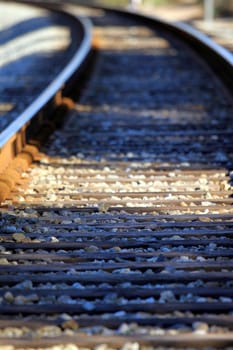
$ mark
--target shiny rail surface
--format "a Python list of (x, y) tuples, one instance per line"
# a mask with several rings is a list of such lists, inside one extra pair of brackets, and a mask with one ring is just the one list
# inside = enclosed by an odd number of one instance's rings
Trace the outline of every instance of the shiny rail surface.
[(9, 139), (13, 136), (33, 118), (54, 96), (57, 92), (62, 90), (64, 85), (72, 76), (78, 69), (81, 65), (85, 59), (90, 50), (91, 40), (91, 26), (90, 22), (86, 19), (77, 19), (82, 28), (84, 32), (83, 36), (83, 40), (77, 52), (69, 63), (56, 78), (30, 106), (13, 122), (0, 134), (0, 149), (9, 141)]
[[(177, 35), (184, 40), (195, 49), (196, 49), (202, 58), (206, 59), (208, 65), (212, 67), (216, 72), (219, 77), (222, 77), (231, 92), (231, 94), (233, 90), (233, 86), (232, 82), (233, 78), (233, 54), (228, 50), (222, 46), (217, 43), (206, 35), (193, 27), (183, 22), (179, 22), (173, 23), (170, 22), (155, 16), (144, 15), (137, 11), (128, 9), (127, 11), (121, 8), (116, 9), (109, 6), (104, 6), (103, 9), (111, 11), (116, 11), (122, 14), (127, 13), (137, 17), (149, 23), (160, 26), (167, 29)], [(92, 7), (96, 7), (93, 4)]]
[(40, 114), (38, 119), (42, 119), (43, 111), (48, 104), (51, 109), (51, 102), (55, 104), (62, 103), (62, 95), (65, 87), (76, 71), (77, 72), (85, 61), (91, 49), (92, 36), (91, 31), (91, 22), (87, 19), (74, 17), (72, 14), (66, 12), (65, 15), (73, 22), (75, 22), (80, 31), (80, 35), (82, 35), (82, 40), (76, 52), (70, 61), (56, 77), (32, 103), (18, 116), (16, 120), (9, 124), (0, 134), (0, 158), (1, 162), (0, 171), (3, 171), (5, 167), (2, 166), (3, 162), (7, 164), (7, 160), (12, 160), (17, 154), (21, 152), (27, 141), (27, 126)]
[[(93, 73), (80, 98), (70, 111), (64, 127), (57, 130), (34, 158), (31, 167), (25, 170), (22, 177), (17, 179), (17, 185), (1, 205), (0, 260), (0, 345), (11, 345), (17, 348), (37, 348), (54, 346), (58, 349), (120, 349), (125, 350), (174, 349), (231, 349), (233, 341), (233, 267), (232, 238), (233, 233), (232, 186), (233, 151), (232, 142), (232, 101), (228, 90), (207, 65), (190, 47), (165, 25), (154, 24), (152, 20), (117, 11), (79, 7), (72, 7), (73, 13), (84, 14), (91, 18), (98, 52)], [(222, 57), (216, 64), (224, 64)]]

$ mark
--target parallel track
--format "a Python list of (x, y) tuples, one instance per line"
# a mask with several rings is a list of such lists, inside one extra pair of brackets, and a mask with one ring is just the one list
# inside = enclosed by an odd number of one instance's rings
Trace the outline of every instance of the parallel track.
[(92, 17), (95, 39), (99, 52), (93, 74), (79, 101), (70, 112), (63, 128), (55, 132), (39, 153), (35, 152), (33, 164), (23, 175), (1, 207), (0, 266), (0, 344), (13, 345), (17, 348), (32, 348), (73, 343), (82, 348), (106, 348), (141, 349), (159, 346), (163, 348), (230, 348), (233, 343), (232, 241), (233, 225), (231, 176), (232, 162), (232, 107), (229, 92), (194, 51), (169, 31), (149, 21), (117, 12), (78, 8), (76, 13), (84, 11)]

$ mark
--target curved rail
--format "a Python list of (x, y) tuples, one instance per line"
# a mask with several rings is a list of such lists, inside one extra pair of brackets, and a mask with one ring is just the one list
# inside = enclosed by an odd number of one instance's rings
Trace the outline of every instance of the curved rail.
[[(135, 65), (131, 71), (132, 59), (125, 60), (125, 67), (120, 57), (125, 58), (131, 47), (134, 51), (136, 40), (119, 42), (119, 49), (115, 54), (116, 31), (108, 32), (107, 24), (117, 21), (117, 16), (108, 13), (97, 20), (100, 30), (99, 38), (110, 35), (100, 48), (103, 52), (103, 59), (84, 104), (91, 107), (89, 111), (80, 104), (72, 120), (59, 135), (69, 153), (62, 153), (62, 143), (51, 144), (47, 149), (47, 158), (27, 171), (27, 178), (33, 180), (17, 193), (17, 189), (6, 201), (2, 217), (1, 243), (8, 255), (1, 255), (0, 270), (2, 271), (0, 296), (6, 300), (0, 306), (0, 313), (5, 315), (0, 321), (0, 327), (10, 326), (42, 329), (46, 324), (57, 326), (54, 336), (47, 336), (46, 332), (34, 337), (21, 336), (0, 339), (4, 345), (14, 344), (18, 347), (48, 346), (62, 343), (74, 343), (80, 346), (91, 347), (104, 344), (119, 348), (130, 342), (137, 342), (135, 349), (139, 349), (139, 345), (184, 347), (189, 346), (197, 348), (206, 346), (223, 347), (232, 344), (233, 336), (232, 330), (233, 319), (230, 313), (233, 309), (231, 285), (227, 282), (232, 280), (232, 200), (228, 184), (230, 179), (227, 166), (231, 165), (231, 142), (232, 128), (225, 130), (226, 123), (230, 121), (229, 109), (221, 108), (221, 100), (212, 105), (217, 111), (214, 116), (210, 112), (202, 124), (198, 122), (205, 117), (205, 108), (217, 94), (207, 93), (207, 102), (202, 100), (201, 92), (210, 86), (216, 91), (219, 85), (212, 80), (212, 87), (207, 80), (211, 73), (205, 74), (206, 65), (198, 64), (192, 73), (189, 62), (194, 52), (187, 48), (187, 56), (181, 54), (180, 65), (187, 73), (184, 80), (173, 81), (174, 73), (177, 69), (177, 61), (169, 62), (173, 50), (162, 56), (159, 50), (159, 60), (149, 64), (132, 98), (121, 101), (125, 90), (131, 90), (133, 81), (127, 78), (142, 68), (139, 52), (146, 54), (156, 39), (145, 44), (140, 28), (147, 27), (154, 32), (155, 20), (144, 18), (145, 26), (141, 26), (142, 20), (132, 21), (125, 17), (119, 24), (126, 27), (126, 38), (132, 38), (131, 22), (139, 29)], [(194, 79), (194, 91), (184, 95), (182, 101), (173, 93), (173, 89), (189, 86), (193, 76), (203, 69), (202, 80), (209, 83), (200, 88)], [(170, 88), (171, 92), (165, 104), (151, 105), (156, 114), (147, 111), (151, 101), (160, 102), (160, 94), (166, 94)], [(135, 106), (134, 102), (144, 89), (149, 89), (157, 83), (157, 88)], [(141, 332), (121, 327), (123, 323), (149, 327)], [(228, 116), (209, 129), (210, 121), (218, 121), (218, 108)], [(222, 154), (216, 158), (216, 149), (222, 144), (219, 135), (226, 138)], [(112, 333), (95, 334), (98, 325), (112, 329)], [(203, 112), (193, 113), (193, 107), (203, 102)], [(115, 109), (118, 100), (123, 102), (124, 109)], [(161, 333), (150, 333), (150, 327), (156, 326)], [(168, 114), (161, 114), (161, 106), (166, 106)], [(180, 115), (180, 104), (184, 101), (185, 108)], [(112, 64), (106, 75), (105, 64)], [(210, 327), (221, 327), (216, 334)], [(168, 62), (168, 68), (163, 71), (164, 61)], [(170, 115), (168, 110), (171, 105), (175, 107)], [(102, 103), (109, 107), (102, 112)], [(113, 89), (119, 94), (115, 101)], [(63, 317), (64, 312), (70, 315), (69, 319)], [(199, 180), (204, 174), (204, 184)], [(150, 81), (151, 73), (156, 76)], [(106, 118), (110, 123), (106, 126)]]
[[(207, 61), (208, 65), (212, 67), (216, 74), (223, 79), (224, 83), (228, 86), (229, 89), (232, 93), (233, 83), (233, 54), (229, 51), (215, 42), (210, 38), (196, 29), (185, 23), (181, 22), (174, 23), (170, 23), (155, 17), (149, 17), (153, 20), (170, 29), (186, 40), (198, 53), (202, 57)], [(225, 67), (222, 70), (222, 64)]]
[(105, 9), (103, 10), (117, 12), (121, 14), (133, 16), (153, 25), (158, 25), (163, 28), (168, 30), (176, 35), (182, 39), (196, 50), (200, 56), (204, 58), (208, 63), (208, 65), (212, 67), (217, 75), (222, 78), (232, 94), (233, 88), (233, 54), (229, 51), (215, 42), (210, 38), (196, 29), (189, 25), (185, 23), (181, 22), (172, 23), (158, 17), (146, 15), (134, 10), (104, 6), (91, 5), (91, 7)]
[[(173, 32), (184, 39), (199, 52), (200, 56), (204, 57), (213, 68), (217, 75), (221, 76), (230, 90), (233, 86), (233, 55), (227, 50), (216, 43), (211, 39), (199, 31), (184, 23), (180, 22), (174, 24), (157, 17), (145, 15), (132, 10), (125, 10), (125, 9), (101, 6), (101, 8), (107, 11), (114, 11), (123, 14), (137, 17), (152, 24), (159, 25)], [(91, 45), (91, 23), (87, 18), (78, 19), (79, 23), (83, 29), (83, 40), (78, 51), (67, 66), (59, 75), (43, 92), (25, 111), (0, 134), (0, 153), (7, 142), (27, 124), (49, 101), (58, 91), (62, 89), (64, 85), (79, 68), (89, 53)], [(41, 6), (42, 6), (43, 2), (39, 1), (35, 4)], [(50, 2), (49, 7), (51, 8), (56, 2)], [(25, 1), (19, 1), (28, 4), (31, 2)], [(99, 6), (92, 5), (91, 7), (100, 8)], [(43, 5), (48, 6), (48, 2)], [(222, 69), (222, 64), (224, 64), (224, 69)]]
[(17, 134), (28, 125), (35, 116), (54, 98), (56, 94), (62, 91), (64, 87), (74, 74), (76, 72), (79, 70), (87, 57), (91, 49), (92, 33), (92, 24), (88, 19), (78, 18), (69, 13), (64, 12), (69, 16), (76, 22), (82, 32), (82, 39), (81, 43), (73, 57), (64, 69), (60, 73), (44, 90), (35, 100), (35, 101), (26, 108), (25, 111), (20, 114), (17, 119), (10, 124), (4, 131), (0, 133), (0, 158), (5, 147), (12, 139)]

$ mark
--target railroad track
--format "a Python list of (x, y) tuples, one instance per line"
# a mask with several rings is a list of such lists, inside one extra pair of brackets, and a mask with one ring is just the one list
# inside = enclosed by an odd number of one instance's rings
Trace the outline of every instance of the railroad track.
[[(213, 59), (216, 55), (200, 46), (206, 60), (210, 54), (215, 67), (220, 65), (226, 85), (216, 77), (208, 66), (180, 36), (169, 26), (132, 14), (93, 8), (72, 7), (72, 13), (89, 15), (94, 25), (94, 43), (99, 47), (93, 72), (80, 98), (70, 111), (63, 127), (53, 132), (48, 141), (37, 150), (38, 140), (33, 136), (33, 147), (23, 143), (15, 160), (7, 164), (0, 180), (5, 196), (1, 206), (0, 265), (0, 345), (11, 345), (18, 349), (56, 346), (60, 349), (93, 348), (100, 350), (120, 348), (124, 349), (179, 348), (231, 348), (233, 341), (232, 243), (233, 223), (231, 174), (232, 164), (232, 106), (229, 90), (231, 58), (226, 54), (226, 66), (223, 58)], [(89, 52), (88, 44), (86, 48), (78, 65)], [(198, 41), (192, 39), (192, 44), (198, 45)], [(18, 168), (24, 171), (20, 178)], [(14, 179), (8, 176), (12, 173), (16, 174)], [(50, 120), (46, 112), (46, 124)]]

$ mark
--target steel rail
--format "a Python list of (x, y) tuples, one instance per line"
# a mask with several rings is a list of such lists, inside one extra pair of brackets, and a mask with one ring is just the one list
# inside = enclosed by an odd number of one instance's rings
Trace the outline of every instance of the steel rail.
[(77, 51), (73, 57), (67, 65), (61, 72), (44, 90), (18, 117), (18, 118), (11, 123), (5, 130), (0, 133), (0, 155), (2, 150), (7, 143), (16, 134), (37, 115), (50, 100), (55, 96), (58, 91), (62, 90), (64, 86), (73, 75), (81, 66), (85, 60), (89, 53), (91, 49), (92, 35), (92, 25), (89, 19), (85, 18), (79, 18), (72, 15), (69, 12), (68, 15), (73, 17), (79, 24), (83, 30), (83, 38), (81, 43)]
[[(177, 35), (180, 39), (184, 41), (192, 47), (198, 52), (199, 56), (203, 58), (207, 61), (208, 65), (212, 67), (216, 75), (220, 77), (224, 82), (228, 88), (230, 93), (233, 94), (233, 55), (230, 51), (218, 44), (212, 39), (198, 30), (187, 24), (183, 22), (171, 22), (161, 18), (154, 15), (150, 15), (144, 14), (134, 9), (127, 9), (120, 7), (105, 6), (85, 4), (83, 1), (81, 5), (103, 10), (108, 11), (116, 12), (120, 14), (125, 15), (131, 16), (139, 19), (152, 25), (156, 25)], [(75, 5), (74, 1), (71, 0), (67, 2)]]
[[(205, 58), (208, 62), (208, 64), (214, 68), (216, 74), (224, 79), (224, 81), (232, 93), (231, 87), (233, 89), (233, 54), (229, 51), (215, 42), (209, 37), (185, 23), (181, 22), (172, 23), (170, 22), (155, 16), (149, 16), (134, 10), (108, 6), (88, 5), (88, 7), (99, 8), (108, 11), (117, 12), (124, 15), (128, 15), (136, 17), (151, 24), (158, 25), (176, 34), (196, 49), (201, 57)], [(78, 51), (67, 66), (59, 75), (24, 112), (1, 133), (0, 134), (0, 154), (5, 144), (29, 122), (49, 101), (54, 96), (56, 92), (60, 90), (73, 74), (81, 65), (90, 50), (91, 44), (91, 23), (88, 18), (79, 19), (84, 31), (84, 38)], [(48, 5), (52, 8), (54, 5), (61, 4), (60, 2), (53, 2), (45, 3), (42, 1), (34, 1), (33, 3), (37, 6)], [(32, 4), (31, 1), (24, 0), (26, 1), (16, 1), (27, 4)], [(71, 1), (67, 1), (67, 5), (75, 3)], [(87, 6), (84, 3), (80, 5)], [(64, 4), (62, 8), (66, 7)]]
[(193, 27), (183, 22), (170, 23), (164, 20), (159, 19), (155, 17), (150, 17), (153, 18), (159, 23), (164, 24), (168, 28), (169, 28), (187, 41), (198, 53), (200, 57), (204, 58), (209, 66), (213, 69), (215, 74), (220, 77), (228, 88), (231, 94), (233, 94), (233, 54), (228, 50), (222, 46), (218, 44), (213, 40), (209, 37)]
[(198, 30), (184, 22), (178, 22), (174, 24), (173, 25), (173, 26), (182, 31), (184, 31), (184, 33), (187, 33), (194, 38), (204, 45), (205, 45), (216, 54), (219, 55), (233, 70), (233, 55), (230, 51), (216, 43), (216, 42), (206, 35), (202, 33)]
[[(94, 8), (98, 9), (102, 9), (106, 11), (110, 11), (132, 16), (137, 17), (150, 22), (161, 26), (175, 33), (180, 36), (199, 47), (201, 46), (206, 48), (210, 53), (214, 54), (223, 60), (228, 66), (231, 69), (230, 74), (233, 78), (233, 54), (228, 50), (216, 42), (205, 34), (199, 31), (199, 30), (184, 22), (171, 22), (154, 15), (150, 15), (142, 13), (138, 10), (134, 9), (125, 8), (121, 6), (117, 7), (102, 5), (87, 4), (81, 1), (77, 2), (70, 0), (67, 1), (65, 5), (60, 1), (52, 1), (46, 2), (39, 0), (35, 0), (32, 2), (35, 4), (49, 6), (59, 5), (63, 4), (63, 7), (67, 5), (75, 5)], [(19, 2), (26, 3), (32, 3), (31, 1), (27, 0), (19, 0)]]
[[(211, 196), (206, 201), (218, 203), (217, 210), (202, 212), (200, 208), (207, 208), (206, 203), (199, 207), (202, 198), (187, 199), (175, 197), (169, 202), (165, 199), (176, 176), (177, 183), (171, 189), (180, 189), (179, 179), (185, 179), (182, 190), (191, 190), (202, 172), (210, 182), (205, 189), (206, 194), (216, 186), (221, 191), (220, 184), (229, 179), (226, 168), (208, 170), (192, 167), (193, 155), (188, 157), (190, 164), (179, 174), (175, 165), (177, 157), (171, 158), (174, 172), (170, 180), (169, 168), (160, 174), (156, 157), (149, 165), (144, 164), (145, 156), (138, 157), (138, 163), (128, 161), (126, 156), (118, 161), (94, 158), (93, 162), (87, 157), (84, 163), (64, 163), (50, 156), (44, 166), (54, 169), (44, 173), (43, 165), (39, 165), (43, 179), (29, 193), (25, 184), (23, 198), (9, 197), (3, 212), (2, 247), (11, 253), (4, 256), (0, 266), (2, 273), (0, 281), (4, 301), (0, 308), (0, 312), (6, 316), (0, 321), (2, 330), (10, 325), (5, 322), (10, 319), (19, 328), (26, 327), (30, 314), (32, 323), (39, 321), (43, 325), (54, 321), (62, 332), (49, 337), (43, 332), (38, 336), (23, 336), (0, 339), (1, 343), (18, 347), (33, 347), (69, 343), (92, 347), (105, 343), (119, 348), (129, 341), (144, 345), (185, 346), (201, 347), (206, 346), (222, 347), (233, 343), (232, 318), (228, 314), (233, 308), (229, 281), (233, 279), (230, 246), (232, 217), (225, 191), (232, 192), (225, 186), (222, 199)], [(164, 196), (155, 202), (166, 206), (166, 210), (159, 211), (152, 200), (150, 206), (145, 205), (153, 194), (149, 190), (153, 189), (148, 182), (144, 193), (139, 191), (132, 185), (130, 189), (137, 192), (122, 192), (126, 182), (126, 170), (131, 168), (135, 175), (142, 173), (147, 181), (152, 173), (147, 169), (153, 169), (153, 176), (165, 176), (163, 185), (154, 185)], [(164, 327), (164, 334), (123, 334), (115, 332), (109, 335), (82, 333), (82, 327), (106, 326), (117, 330), (124, 322), (136, 322), (141, 326)], [(95, 138), (96, 125), (106, 120), (106, 114), (99, 115), (96, 122), (91, 112), (86, 123), (93, 123), (93, 129), (86, 135), (79, 135), (81, 149), (85, 149), (85, 137)], [(110, 184), (112, 192), (96, 194), (97, 174), (101, 171), (102, 192), (106, 189), (105, 184), (111, 172), (116, 175), (117, 187)], [(74, 181), (79, 181), (88, 183), (88, 192), (80, 192), (84, 198), (78, 198), (77, 187), (68, 194), (67, 187)], [(62, 164), (62, 170), (56, 182), (55, 197), (48, 197), (46, 203), (44, 195), (54, 184), (54, 180), (49, 181), (49, 175), (57, 175)], [(139, 15), (138, 20), (150, 28), (163, 27), (153, 20)], [(169, 334), (167, 327), (174, 327), (182, 322), (189, 332)], [(111, 67), (106, 85), (114, 84), (119, 75), (112, 80), (118, 66)], [(229, 331), (212, 333), (211, 325), (229, 327)], [(72, 316), (74, 322), (67, 325), (61, 317), (65, 312)], [(207, 324), (203, 333), (196, 332), (195, 322)], [(145, 137), (144, 143), (132, 143), (135, 149), (150, 146)], [(171, 299), (165, 303), (161, 293), (170, 289)], [(47, 285), (51, 292), (44, 290), (42, 284), (57, 284), (55, 291)], [(137, 207), (134, 199), (140, 195), (145, 204)], [(127, 77), (130, 60), (119, 77)], [(139, 136), (150, 135), (150, 123)], [(132, 130), (132, 121), (122, 124), (125, 129)], [(110, 291), (109, 286), (117, 299), (105, 298)], [(117, 135), (112, 133), (116, 124), (112, 124), (106, 135)], [(65, 294), (70, 297), (63, 301), (56, 298)], [(124, 206), (117, 206), (122, 200), (111, 197), (119, 197), (121, 193)], [(171, 133), (170, 146), (177, 145)], [(206, 123), (196, 130), (208, 128), (209, 118)], [(126, 153), (131, 146), (129, 142), (122, 150)], [(78, 111), (76, 121), (83, 117), (82, 111)], [(138, 312), (148, 312), (146, 318), (139, 316)], [(80, 130), (80, 124), (70, 126), (74, 130)], [(89, 90), (98, 95), (95, 85)], [(184, 298), (190, 290), (192, 295), (188, 300)], [(109, 37), (113, 44), (108, 47), (114, 47), (114, 35)], [(143, 111), (144, 100), (137, 107)], [(72, 327), (69, 336), (63, 331)], [(138, 88), (139, 95), (144, 87), (143, 83)], [(77, 155), (80, 146), (72, 148)], [(229, 142), (228, 138), (225, 146), (227, 155)], [(129, 303), (123, 299), (118, 302), (119, 297), (130, 299)], [(128, 17), (121, 22), (128, 26)], [(151, 253), (157, 260), (148, 260)], [(109, 155), (116, 146), (110, 145)], [(34, 178), (33, 172), (28, 171), (29, 177)], [(198, 207), (185, 206), (191, 202)], [(72, 166), (73, 174), (66, 173)], [(121, 133), (120, 137), (127, 137), (127, 133)], [(207, 144), (200, 154), (205, 154)], [(23, 253), (21, 258), (13, 253)], [(24, 215), (24, 208), (31, 210)], [(104, 38), (105, 29), (99, 35)], [(30, 299), (32, 291), (37, 295)], [(187, 172), (192, 179), (186, 180)], [(211, 298), (200, 300), (199, 296)], [(126, 12), (125, 16), (136, 16)], [(191, 73), (185, 81), (192, 79)], [(69, 138), (66, 145), (72, 145)], [(130, 285), (121, 284), (126, 280)], [(149, 77), (152, 67), (145, 77)], [(200, 237), (200, 227), (204, 236)], [(118, 122), (123, 121), (119, 114)], [(163, 124), (158, 122), (156, 129)], [(224, 204), (219, 210), (220, 201)], [(89, 104), (97, 102), (90, 99)], [(185, 30), (183, 36), (189, 36)], [(122, 52), (125, 46), (119, 46)], [(140, 50), (146, 50), (142, 44)], [(84, 130), (87, 125), (81, 123)], [(103, 18), (102, 25), (107, 25)], [(34, 191), (39, 194), (29, 195)], [(105, 202), (99, 201), (104, 196)], [(202, 69), (201, 65), (194, 70)], [(96, 148), (94, 141), (91, 147)], [(181, 150), (177, 147), (176, 154)], [(72, 297), (76, 298), (73, 305)], [(212, 176), (217, 172), (217, 178)], [(189, 63), (185, 69), (189, 70)], [(13, 264), (18, 260), (18, 265)]]

